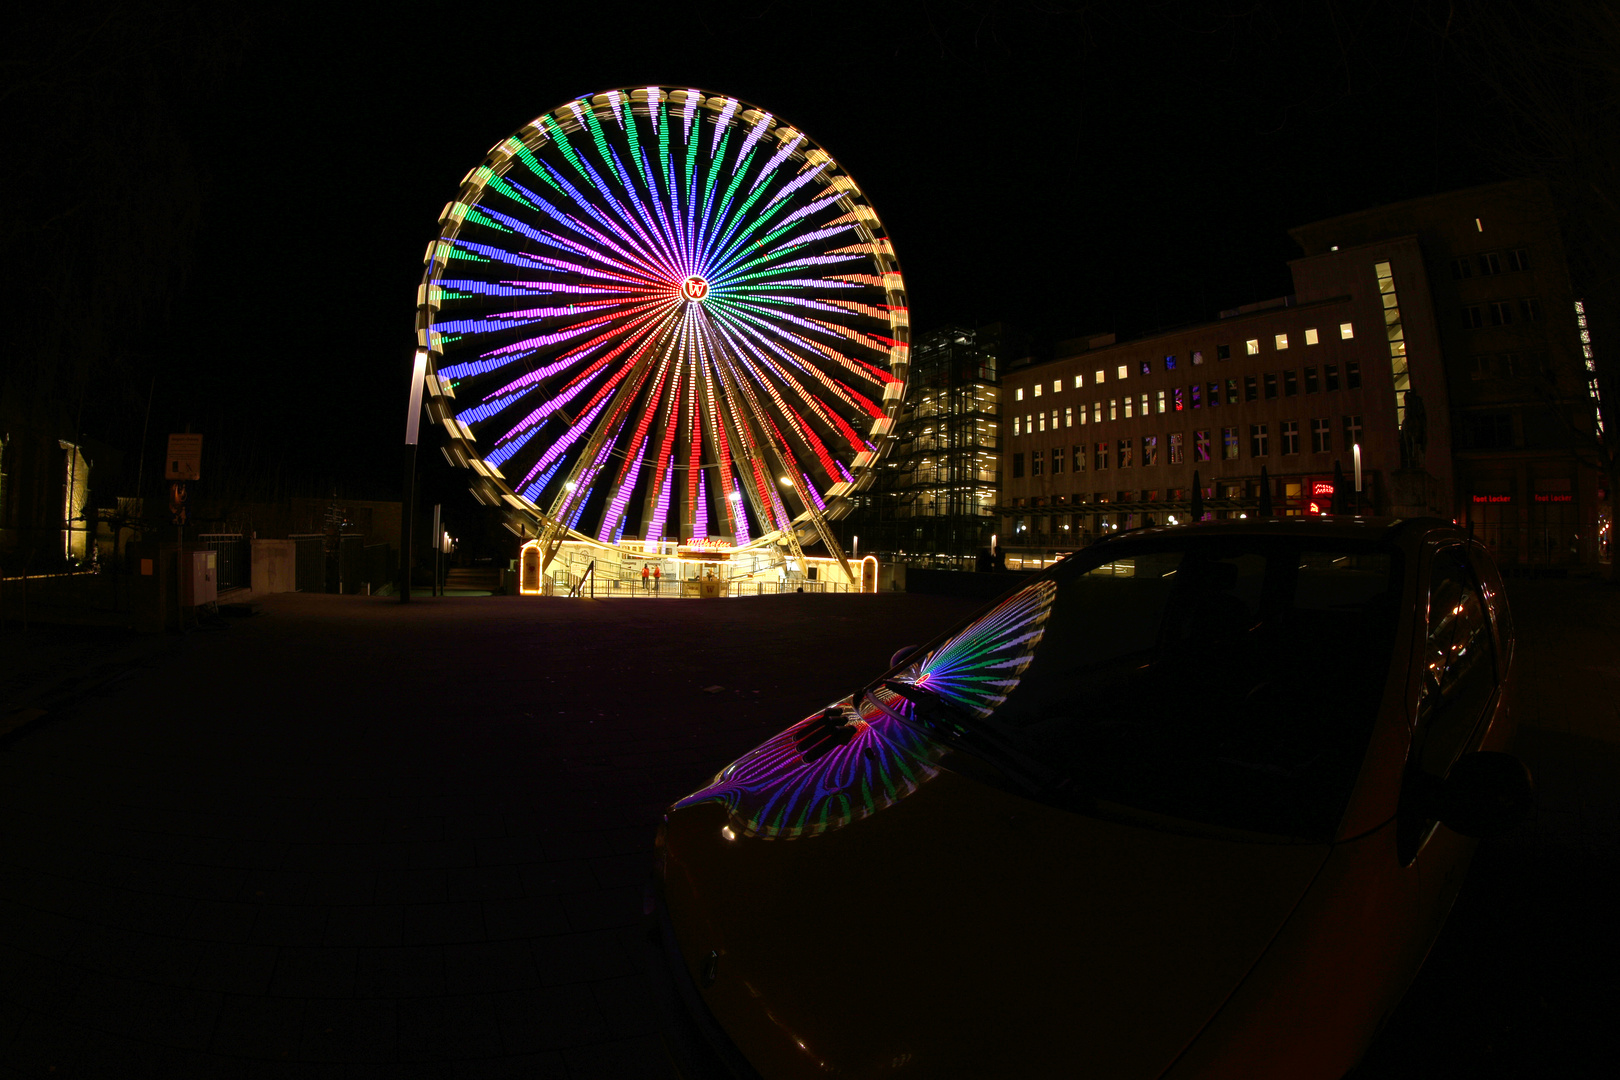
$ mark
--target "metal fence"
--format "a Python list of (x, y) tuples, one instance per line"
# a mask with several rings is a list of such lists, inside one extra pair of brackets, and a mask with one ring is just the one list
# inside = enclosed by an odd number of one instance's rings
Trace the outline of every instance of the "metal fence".
[(216, 552), (216, 585), (218, 592), (251, 586), (251, 565), (252, 559), (251, 542), (241, 534), (200, 534), (196, 539)]
[[(747, 597), (802, 593), (849, 593), (857, 591), (846, 583), (796, 580), (786, 582), (738, 580), (727, 582), (724, 595), (731, 597)], [(655, 593), (649, 584), (645, 589), (640, 579), (617, 579), (599, 578), (594, 581), (594, 598), (639, 598), (678, 599), (683, 597), (682, 582), (665, 576)], [(591, 595), (592, 583), (586, 582), (584, 595)], [(555, 595), (565, 595), (565, 587), (559, 584)]]

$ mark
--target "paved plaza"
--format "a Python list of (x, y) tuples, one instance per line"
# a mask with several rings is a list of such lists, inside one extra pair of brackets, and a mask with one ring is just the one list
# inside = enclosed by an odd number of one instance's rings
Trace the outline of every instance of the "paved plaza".
[[(261, 615), (179, 637), (97, 640), (78, 630), (0, 630), (0, 657), (77, 649), (94, 678), (62, 679), (61, 662), (0, 674), (14, 714), (33, 720), (0, 742), (0, 1077), (664, 1077), (642, 972), (641, 896), (658, 813), (742, 750), (881, 671), (895, 648), (929, 639), (976, 602), (924, 596), (788, 596), (709, 602), (487, 598), (392, 599), (295, 594), (266, 598)], [(1484, 848), (1433, 959), (1357, 1078), (1595, 1074), (1595, 1047), (1615, 1015), (1611, 898), (1620, 843), (1620, 591), (1577, 581), (1520, 583), (1512, 589), (1524, 641), (1524, 753), (1539, 777), (1542, 807), (1534, 824)]]

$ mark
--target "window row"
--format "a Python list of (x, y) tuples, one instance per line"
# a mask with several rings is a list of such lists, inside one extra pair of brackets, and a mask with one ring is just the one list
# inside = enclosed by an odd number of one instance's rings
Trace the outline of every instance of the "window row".
[[(1059, 394), (1065, 387), (1064, 379), (1058, 378), (1013, 389), (1014, 401), (1043, 397), (1045, 393)], [(1155, 369), (1155, 361), (1151, 358), (1138, 360), (1134, 365), (1140, 375), (1151, 375)], [(1315, 328), (1308, 328), (1302, 334), (1304, 345), (1313, 346), (1319, 343), (1319, 331)], [(1285, 350), (1290, 347), (1290, 334), (1285, 333), (1273, 335), (1274, 349)], [(1114, 368), (1115, 381), (1127, 379), (1131, 373), (1133, 364), (1121, 364)], [(1162, 357), (1163, 371), (1177, 371), (1178, 357), (1172, 354)], [(1350, 340), (1354, 337), (1353, 324), (1346, 322), (1339, 325), (1340, 339)], [(1216, 360), (1226, 360), (1231, 358), (1231, 346), (1226, 344), (1216, 345)], [(1093, 385), (1100, 385), (1107, 381), (1108, 371), (1104, 368), (1095, 370), (1092, 376)], [(1245, 341), (1247, 355), (1257, 355), (1260, 351), (1260, 338)], [(1193, 351), (1189, 358), (1191, 366), (1203, 365), (1205, 360), (1203, 351)], [(1072, 388), (1081, 390), (1086, 384), (1084, 374), (1074, 374), (1072, 378)]]
[(1469, 357), (1468, 368), (1471, 379), (1543, 377), (1546, 366), (1545, 355), (1537, 352), (1507, 351), (1498, 353), (1480, 354)]
[(1463, 329), (1472, 329), (1510, 325), (1514, 323), (1516, 312), (1519, 321), (1526, 323), (1536, 323), (1542, 320), (1542, 309), (1538, 297), (1513, 300), (1501, 300), (1463, 306), (1461, 310)]
[[(1219, 407), (1224, 399), (1229, 404), (1275, 399), (1280, 395), (1292, 398), (1300, 393), (1313, 394), (1321, 390), (1334, 391), (1341, 389), (1340, 364), (1325, 364), (1319, 369), (1314, 364), (1303, 369), (1246, 376), (1219, 380), (1117, 398), (1093, 401), (1088, 411), (1086, 403), (1012, 416), (1013, 436), (1022, 436), (1070, 428), (1091, 423), (1200, 409), (1205, 406)], [(1343, 365), (1343, 387), (1358, 390), (1362, 386), (1359, 362), (1350, 360)]]
[(1460, 257), (1452, 260), (1452, 271), (1455, 279), (1466, 279), (1475, 276), (1476, 271), (1480, 276), (1493, 276), (1504, 273), (1525, 271), (1529, 269), (1528, 251), (1522, 247)]
[[(1034, 450), (1027, 454), (1028, 476), (1059, 475), (1067, 471), (1084, 472), (1089, 465), (1094, 470), (1135, 468), (1137, 461), (1137, 438), (1124, 438)], [(1331, 418), (1323, 417), (1309, 419), (1310, 452), (1317, 455), (1334, 451)], [(1278, 447), (1283, 457), (1300, 454), (1301, 429), (1299, 420), (1283, 420), (1278, 426)], [(1248, 424), (1250, 457), (1270, 457), (1272, 442), (1269, 423)], [(1193, 462), (1209, 462), (1215, 449), (1210, 436), (1215, 429), (1194, 429), (1190, 448)], [(1166, 434), (1162, 447), (1167, 464), (1184, 465), (1187, 449), (1183, 431)], [(1219, 453), (1222, 460), (1236, 460), (1240, 457), (1239, 426), (1220, 427)], [(1358, 414), (1341, 416), (1342, 451), (1362, 441), (1362, 417)], [(1150, 467), (1161, 464), (1161, 440), (1157, 434), (1140, 437), (1140, 465)], [(1020, 479), (1026, 476), (1026, 454), (1018, 451), (1012, 455), (1012, 479)]]

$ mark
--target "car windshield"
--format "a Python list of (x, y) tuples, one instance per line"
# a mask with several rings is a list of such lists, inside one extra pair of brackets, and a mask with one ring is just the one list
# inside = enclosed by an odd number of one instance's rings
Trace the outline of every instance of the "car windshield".
[[(1388, 671), (1402, 581), (1399, 553), (1381, 543), (1264, 536), (1167, 536), (1108, 543), (1073, 557), (1039, 576), (998, 608), (1032, 614), (979, 621), (883, 685), (898, 693), (906, 716), (949, 733), (956, 746), (1026, 779), (1034, 797), (1082, 804), (1103, 801), (1207, 824), (1308, 839), (1331, 838), (1363, 758)], [(981, 666), (1011, 671), (999, 692), (972, 700), (934, 670), (974, 632), (1015, 641), (1017, 617), (1033, 625), (1044, 616), (1023, 655)]]

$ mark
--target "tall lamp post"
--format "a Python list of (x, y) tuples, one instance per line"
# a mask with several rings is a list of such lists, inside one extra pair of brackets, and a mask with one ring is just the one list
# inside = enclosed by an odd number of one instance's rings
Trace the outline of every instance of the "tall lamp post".
[(417, 350), (414, 360), (405, 439), (404, 492), (402, 512), (401, 563), (401, 603), (410, 601), (413, 552), (413, 521), (417, 448), (423, 395), (428, 355), (426, 350)]
[(1353, 443), (1353, 450), (1354, 486), (1356, 494), (1356, 515), (1361, 516), (1362, 471), (1360, 443)]

